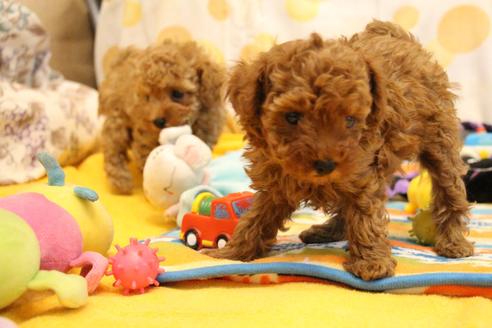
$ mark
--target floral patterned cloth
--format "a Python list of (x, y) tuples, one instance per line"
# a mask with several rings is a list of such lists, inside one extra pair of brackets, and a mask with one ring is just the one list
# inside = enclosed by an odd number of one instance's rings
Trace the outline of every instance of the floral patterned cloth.
[(0, 184), (8, 184), (24, 182), (41, 177), (45, 172), (35, 157), (38, 152), (46, 151), (57, 157), (62, 165), (77, 163), (87, 156), (95, 147), (100, 124), (97, 114), (97, 92), (91, 88), (66, 80), (57, 72), (51, 69), (48, 64), (50, 58), (49, 39), (38, 18), (30, 11), (15, 1), (7, 0), (0, 0)]

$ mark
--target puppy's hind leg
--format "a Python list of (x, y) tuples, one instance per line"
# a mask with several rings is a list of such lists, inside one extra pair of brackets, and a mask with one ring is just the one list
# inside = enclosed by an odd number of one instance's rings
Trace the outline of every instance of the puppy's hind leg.
[(467, 232), (466, 223), (469, 207), (466, 197), (466, 191), (462, 177), (466, 172), (466, 168), (459, 154), (460, 143), (459, 138), (458, 125), (444, 122), (439, 125), (439, 130), (433, 134), (423, 146), (423, 150), (420, 156), (421, 163), (429, 172), (432, 182), (432, 190), (433, 194), (431, 208), (433, 219), (436, 225), (437, 231), (435, 250), (439, 255), (452, 258), (459, 258), (473, 255), (473, 245), (463, 236)]
[(307, 244), (333, 242), (343, 240), (345, 239), (345, 219), (339, 214), (335, 214), (332, 218), (328, 219), (325, 223), (311, 226), (310, 228), (302, 232), (299, 237), (302, 241)]

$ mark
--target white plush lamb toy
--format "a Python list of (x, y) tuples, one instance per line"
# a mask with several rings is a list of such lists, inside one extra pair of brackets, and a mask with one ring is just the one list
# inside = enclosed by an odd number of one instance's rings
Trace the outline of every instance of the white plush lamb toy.
[(207, 166), (211, 159), (211, 149), (200, 139), (192, 134), (190, 126), (186, 126), (172, 127), (163, 129), (160, 134), (159, 141), (161, 145), (153, 150), (148, 157), (143, 170), (143, 187), (146, 198), (155, 206), (166, 209), (164, 215), (169, 218), (175, 217), (178, 211), (178, 206), (179, 198), (182, 192), (198, 185), (204, 184), (208, 184), (208, 173), (205, 167)]

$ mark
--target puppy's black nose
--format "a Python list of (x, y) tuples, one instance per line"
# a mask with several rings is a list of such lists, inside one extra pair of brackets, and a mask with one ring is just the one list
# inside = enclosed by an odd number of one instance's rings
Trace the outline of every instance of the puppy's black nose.
[(332, 160), (320, 161), (322, 160), (318, 160), (314, 162), (314, 168), (319, 175), (326, 175), (330, 173), (335, 169), (336, 165)]
[(153, 120), (153, 123), (157, 128), (161, 129), (165, 127), (167, 122), (165, 118), (158, 118)]

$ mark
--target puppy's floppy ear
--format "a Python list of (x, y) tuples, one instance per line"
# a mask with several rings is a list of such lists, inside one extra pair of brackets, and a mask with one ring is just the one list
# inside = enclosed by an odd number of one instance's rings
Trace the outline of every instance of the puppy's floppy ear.
[(197, 73), (199, 80), (199, 96), (204, 107), (211, 108), (221, 107), (221, 105), (224, 101), (224, 89), (227, 75), (224, 67), (219, 64), (206, 60), (198, 64), (197, 69)]
[(121, 95), (114, 86), (119, 84), (120, 77), (126, 63), (136, 58), (141, 55), (141, 51), (131, 46), (123, 49), (117, 48), (113, 48), (114, 50), (107, 53), (111, 56), (105, 56), (103, 66), (104, 64), (104, 71), (105, 77), (100, 86), (99, 91), (99, 109), (98, 107), (99, 114), (106, 115), (114, 114), (119, 115), (118, 104), (121, 104)]
[(226, 115), (225, 106), (225, 84), (227, 77), (226, 69), (221, 65), (213, 62), (205, 58), (201, 58), (197, 61), (196, 70), (199, 81), (198, 91), (198, 95), (201, 105), (200, 112), (196, 122), (193, 125), (193, 132), (206, 142), (211, 147), (215, 145), (220, 135), (225, 124)]
[(374, 61), (366, 60), (368, 70), (369, 82), (370, 91), (372, 96), (372, 101), (371, 112), (367, 120), (368, 127), (379, 125), (382, 121), (384, 116), (387, 109), (387, 105), (386, 82), (384, 77), (381, 72), (381, 68)]
[(234, 109), (238, 115), (241, 124), (246, 133), (249, 143), (256, 147), (261, 147), (265, 145), (260, 118), (262, 107), (267, 95), (270, 85), (266, 71), (267, 63), (265, 55), (261, 54), (256, 60), (250, 63), (245, 62), (241, 62), (234, 67), (229, 81), (228, 94)]

